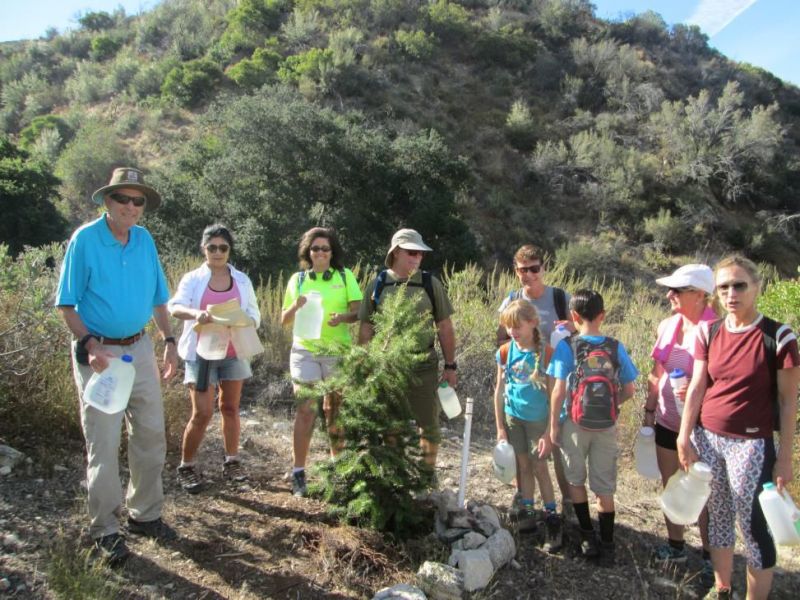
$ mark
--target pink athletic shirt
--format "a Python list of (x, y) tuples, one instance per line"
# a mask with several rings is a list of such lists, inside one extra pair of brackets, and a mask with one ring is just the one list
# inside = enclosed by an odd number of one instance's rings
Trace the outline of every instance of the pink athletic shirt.
[[(231, 286), (228, 290), (222, 291), (213, 290), (210, 286), (207, 286), (200, 301), (200, 309), (205, 310), (209, 304), (221, 304), (231, 299), (236, 299), (241, 302), (241, 296), (235, 280), (231, 276)], [(226, 358), (235, 358), (236, 354), (232, 343), (229, 343)]]

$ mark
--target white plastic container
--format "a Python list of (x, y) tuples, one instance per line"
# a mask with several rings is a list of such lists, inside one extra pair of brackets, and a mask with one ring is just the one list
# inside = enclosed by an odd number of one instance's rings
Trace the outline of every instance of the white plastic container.
[(454, 389), (450, 386), (447, 381), (444, 381), (439, 384), (437, 391), (438, 398), (442, 409), (445, 413), (448, 419), (452, 419), (458, 416), (461, 412), (461, 404)]
[(563, 339), (565, 339), (570, 336), (570, 331), (563, 325), (558, 325), (551, 334), (550, 339), (550, 345), (554, 350), (559, 342)]
[(770, 531), (776, 544), (781, 545), (800, 545), (800, 512), (787, 492), (779, 493), (774, 483), (768, 482), (763, 485), (763, 490), (759, 495), (759, 501)]
[(660, 499), (662, 509), (671, 522), (677, 525), (689, 525), (696, 522), (707, 502), (710, 492), (710, 484), (712, 477), (711, 468), (704, 462), (694, 462), (687, 472), (680, 469), (669, 479)]
[(655, 441), (655, 430), (651, 427), (646, 426), (641, 428), (636, 440), (635, 451), (635, 455), (636, 467), (639, 474), (648, 479), (659, 480), (661, 476), (658, 466)]
[(501, 440), (496, 446), (493, 453), (493, 470), (496, 477), (502, 482), (506, 484), (511, 484), (516, 475), (516, 462), (513, 447), (506, 440)]
[(122, 355), (122, 358), (110, 358), (108, 367), (100, 373), (95, 372), (90, 379), (84, 391), (83, 398), (86, 403), (103, 412), (110, 414), (118, 413), (127, 407), (135, 377), (135, 369), (133, 365), (133, 357), (129, 355)]
[(306, 300), (305, 304), (296, 311), (294, 319), (293, 332), (293, 337), (304, 340), (316, 340), (320, 339), (323, 320), (322, 296), (317, 291), (312, 291), (305, 294)]
[(676, 391), (688, 383), (688, 381), (685, 372), (679, 368), (675, 368), (669, 375), (669, 381), (673, 391), (675, 403), (679, 416), (682, 416), (684, 407), (684, 401), (677, 396)]
[(201, 357), (207, 360), (223, 360), (227, 355), (229, 343), (231, 342), (230, 328), (226, 326), (212, 323), (202, 325), (198, 335), (197, 352)]

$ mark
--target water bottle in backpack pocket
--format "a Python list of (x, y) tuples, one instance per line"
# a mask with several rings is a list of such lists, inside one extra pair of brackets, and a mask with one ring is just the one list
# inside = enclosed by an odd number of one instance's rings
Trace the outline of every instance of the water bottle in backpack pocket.
[(615, 425), (618, 417), (619, 376), (618, 342), (612, 338), (606, 338), (599, 344), (594, 344), (576, 335), (570, 341), (575, 359), (575, 370), (569, 375), (569, 416), (575, 424), (584, 429), (598, 431), (608, 429)]

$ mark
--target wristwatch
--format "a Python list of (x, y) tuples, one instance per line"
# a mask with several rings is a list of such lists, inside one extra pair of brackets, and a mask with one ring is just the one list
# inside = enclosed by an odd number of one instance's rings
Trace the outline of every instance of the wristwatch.
[(78, 343), (78, 344), (81, 348), (85, 349), (85, 346), (88, 341), (93, 338), (96, 340), (100, 341), (99, 337), (93, 334), (89, 333), (81, 338)]
[(445, 363), (444, 365), (444, 369), (456, 371), (457, 369), (457, 365), (456, 361), (451, 363)]

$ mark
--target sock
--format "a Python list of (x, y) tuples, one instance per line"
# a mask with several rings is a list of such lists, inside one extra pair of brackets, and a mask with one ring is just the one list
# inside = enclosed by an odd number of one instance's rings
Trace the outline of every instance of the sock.
[(711, 558), (710, 551), (703, 549), (702, 552), (702, 559), (705, 560), (711, 560)]
[(680, 551), (684, 550), (685, 546), (685, 541), (683, 540), (678, 540), (668, 539), (668, 542), (669, 546), (679, 551)]
[(292, 474), (294, 475), (298, 473), (304, 473), (304, 467), (294, 467), (292, 470)]
[(523, 509), (532, 511), (533, 509), (534, 511), (534, 499), (528, 499), (522, 498), (524, 499), (521, 499), (520, 503)]
[(549, 514), (555, 514), (557, 509), (557, 506), (555, 501), (550, 501), (552, 502), (545, 502), (544, 505), (545, 511)]
[(237, 455), (233, 455), (229, 456), (230, 455), (225, 455), (224, 461), (225, 463), (232, 462), (238, 462), (239, 458), (238, 453)]
[(598, 512), (599, 520), (601, 541), (604, 543), (613, 543), (615, 512)]
[(196, 463), (196, 461), (187, 462), (181, 461), (179, 468), (190, 467), (194, 467)]
[(593, 527), (591, 521), (589, 510), (589, 506), (588, 502), (573, 503), (573, 508), (580, 527), (584, 531), (592, 531)]

